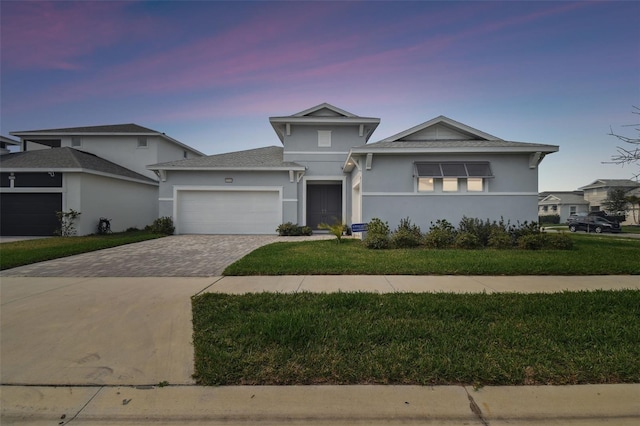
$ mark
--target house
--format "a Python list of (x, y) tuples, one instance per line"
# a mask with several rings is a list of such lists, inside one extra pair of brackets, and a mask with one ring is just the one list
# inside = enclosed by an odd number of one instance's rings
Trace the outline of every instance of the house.
[(376, 217), (386, 221), (393, 227), (406, 217), (425, 229), (435, 220), (446, 219), (455, 224), (464, 216), (496, 220), (503, 218), (513, 223), (537, 220), (538, 166), (546, 154), (557, 152), (559, 146), (507, 141), (442, 116), (433, 119), (375, 143), (367, 144), (380, 122), (380, 118), (362, 117), (325, 103), (289, 116), (270, 117), (269, 121), (282, 145), (217, 155), (159, 163), (147, 167), (159, 175), (159, 216), (173, 216), (177, 233), (255, 233), (272, 234), (280, 223), (291, 222), (317, 229), (319, 223), (341, 221), (348, 224), (367, 222)]
[[(607, 199), (609, 191), (613, 189), (621, 189), (625, 190), (627, 196), (632, 196), (637, 195), (640, 189), (640, 183), (627, 179), (598, 179), (593, 182), (580, 188), (584, 193), (585, 200), (589, 202), (589, 209), (593, 212), (604, 210), (602, 207), (602, 202)], [(622, 224), (626, 225), (638, 223), (638, 204), (629, 205), (627, 219)]]
[(582, 214), (586, 215), (589, 211), (589, 202), (584, 199), (584, 195), (582, 191), (561, 191), (557, 192), (550, 192), (544, 193), (538, 204), (539, 211), (538, 216), (558, 215), (560, 223), (565, 223), (571, 215)]
[(110, 219), (112, 231), (123, 231), (132, 227), (141, 228), (153, 222), (158, 216), (158, 177), (145, 166), (161, 161), (199, 157), (202, 153), (162, 133), (134, 124), (113, 125), (13, 132), (11, 134), (20, 138), (21, 152), (0, 155), (0, 231), (1, 235), (51, 235), (59, 226), (56, 216), (56, 211), (68, 211), (72, 209), (81, 213), (76, 222), (77, 235), (95, 234), (101, 216)]
[(10, 138), (3, 136), (0, 135), (0, 155), (9, 153), (11, 152), (10, 147), (15, 147), (20, 145), (20, 142)]

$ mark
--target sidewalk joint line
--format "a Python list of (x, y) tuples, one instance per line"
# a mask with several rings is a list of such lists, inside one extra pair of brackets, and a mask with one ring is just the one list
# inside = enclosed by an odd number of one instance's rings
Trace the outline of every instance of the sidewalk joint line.
[(304, 275), (298, 286), (295, 291), (295, 293), (299, 293), (300, 289), (302, 286), (302, 285), (307, 277), (307, 275)]
[(105, 387), (101, 386), (91, 398), (79, 409), (77, 413), (67, 421), (60, 424), (68, 424), (75, 420), (80, 414), (93, 400), (102, 390)]
[(388, 278), (387, 275), (384, 275), (384, 278), (389, 285), (392, 289), (394, 292), (398, 292), (398, 290), (396, 289)]
[(225, 277), (223, 275), (216, 280), (210, 284), (205, 287), (194, 295), (194, 296), (198, 296), (199, 295), (214, 285), (220, 281)]

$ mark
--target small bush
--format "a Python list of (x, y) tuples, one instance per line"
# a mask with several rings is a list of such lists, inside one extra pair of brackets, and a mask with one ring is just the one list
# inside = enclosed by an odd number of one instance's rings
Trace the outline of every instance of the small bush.
[(405, 219), (401, 219), (400, 224), (391, 236), (392, 245), (397, 248), (413, 248), (419, 246), (421, 241), (422, 235), (419, 226), (412, 224), (408, 217)]
[(459, 232), (456, 236), (454, 242), (454, 247), (464, 249), (473, 249), (482, 248), (483, 246), (479, 238), (474, 234), (470, 232)]
[(291, 222), (287, 222), (280, 225), (276, 228), (276, 232), (277, 232), (279, 236), (307, 236), (312, 235), (312, 231), (310, 227), (306, 226), (300, 226)]
[(428, 232), (424, 237), (422, 241), (425, 246), (429, 248), (435, 248), (437, 249), (448, 248), (452, 246), (455, 240), (456, 235), (456, 231), (452, 224), (444, 219), (438, 219), (434, 225), (433, 221)]
[(337, 243), (341, 243), (341, 238), (344, 231), (346, 225), (340, 222), (337, 222), (332, 225), (329, 225), (325, 223), (321, 223), (318, 225), (318, 229), (322, 229), (327, 230), (333, 235), (336, 236), (337, 242)]
[(375, 249), (386, 249), (390, 247), (390, 229), (387, 223), (378, 218), (374, 218), (368, 223), (367, 234), (362, 243), (368, 248)]
[(154, 220), (153, 224), (148, 227), (149, 231), (156, 234), (172, 235), (174, 233), (175, 229), (172, 218), (170, 217), (161, 217), (155, 220)]

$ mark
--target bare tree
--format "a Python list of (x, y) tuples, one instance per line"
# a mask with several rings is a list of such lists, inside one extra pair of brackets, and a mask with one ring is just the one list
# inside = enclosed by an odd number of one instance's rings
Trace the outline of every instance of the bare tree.
[[(617, 146), (617, 154), (611, 157), (611, 161), (605, 162), (607, 164), (617, 164), (623, 166), (627, 164), (638, 164), (640, 169), (640, 124), (626, 125), (625, 127), (634, 127), (638, 134), (638, 135), (634, 137), (626, 136), (615, 133), (611, 127), (610, 135), (629, 145)], [(634, 106), (633, 114), (640, 115), (640, 107)], [(640, 180), (640, 170), (632, 176), (637, 180)]]

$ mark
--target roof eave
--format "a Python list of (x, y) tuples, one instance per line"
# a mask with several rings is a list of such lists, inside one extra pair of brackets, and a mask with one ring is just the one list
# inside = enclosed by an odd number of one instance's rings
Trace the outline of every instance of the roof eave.
[(530, 153), (541, 152), (547, 154), (559, 151), (559, 147), (550, 145), (538, 146), (537, 145), (524, 147), (459, 147), (437, 148), (379, 148), (367, 147), (353, 148), (349, 154), (366, 154), (370, 153), (375, 154), (395, 154), (448, 153)]
[(196, 166), (188, 167), (190, 166), (169, 166), (151, 165), (146, 168), (153, 171), (165, 170), (168, 171), (302, 171), (306, 170), (304, 166), (276, 167), (218, 167)]

